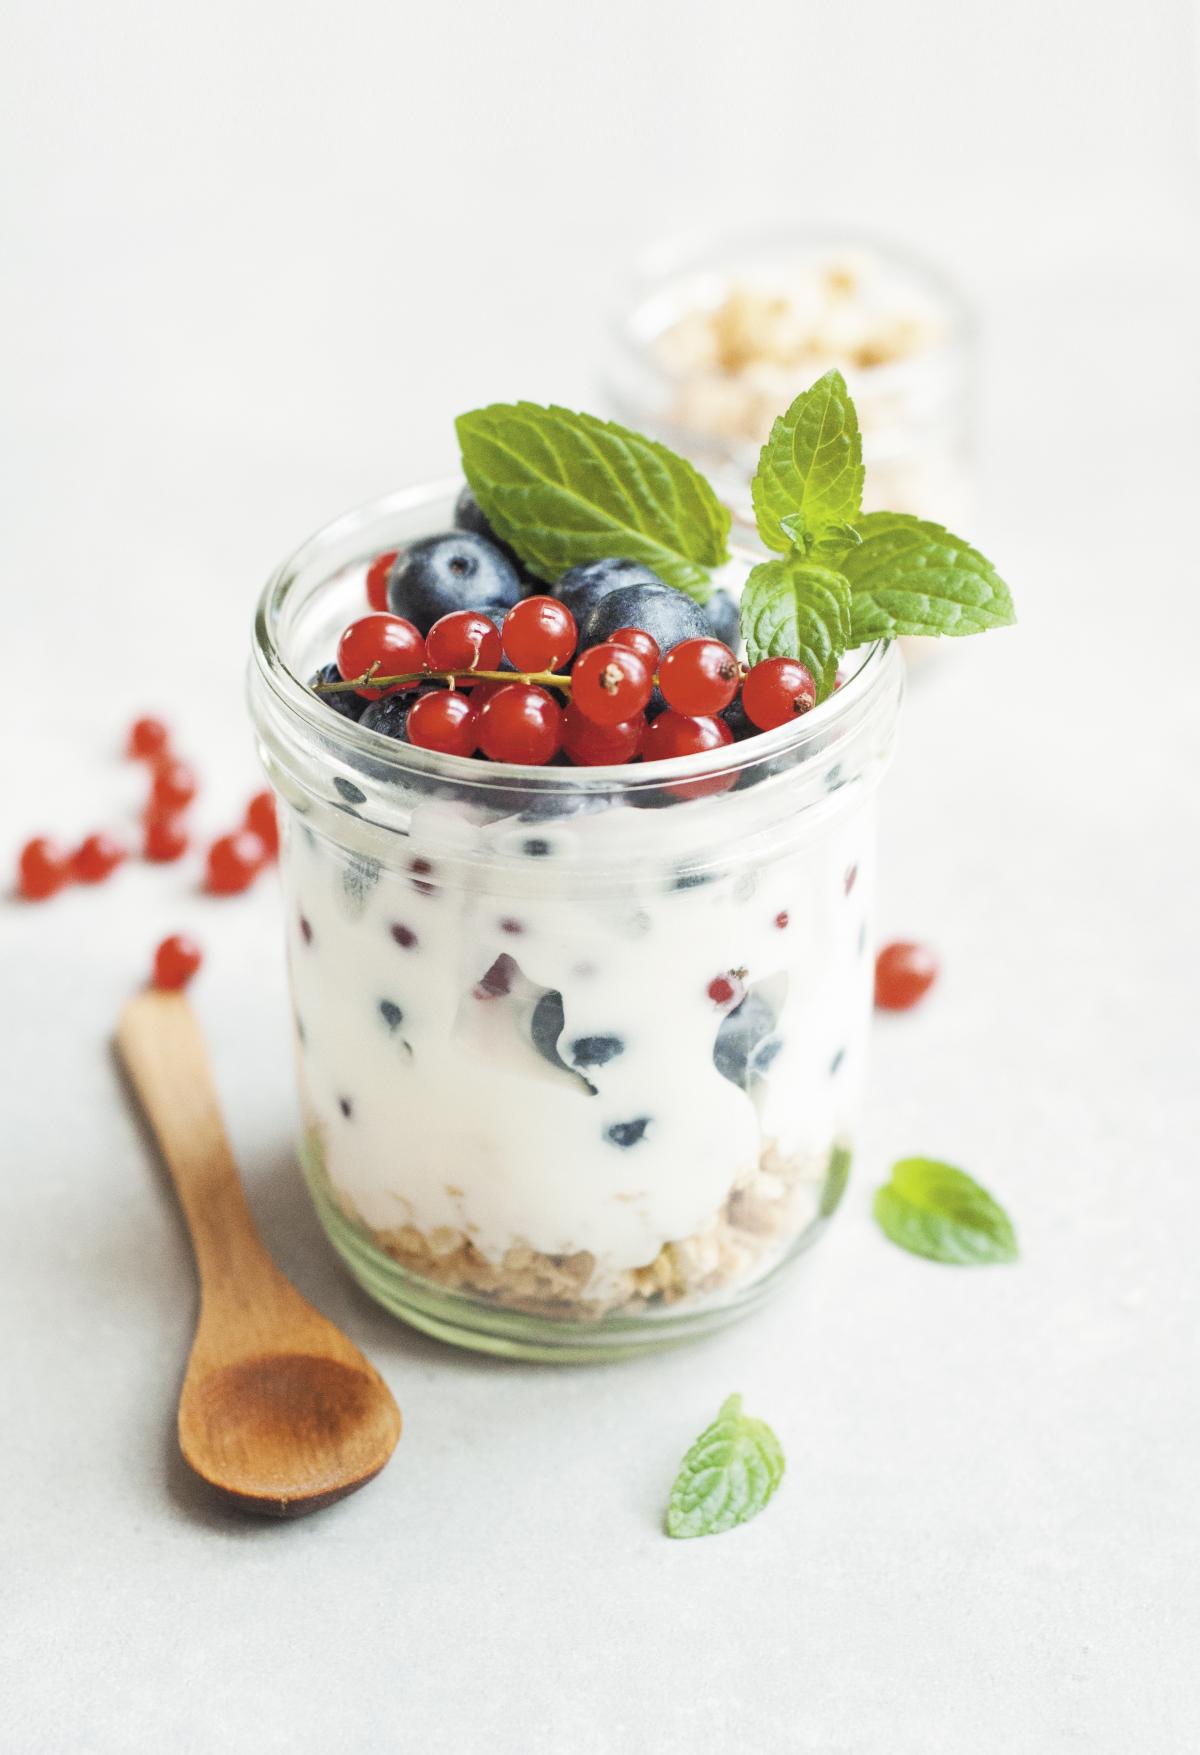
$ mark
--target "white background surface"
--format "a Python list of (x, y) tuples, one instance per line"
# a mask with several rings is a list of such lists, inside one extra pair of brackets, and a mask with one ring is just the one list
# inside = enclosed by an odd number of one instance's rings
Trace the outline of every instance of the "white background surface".
[[(126, 870), (101, 892), (0, 909), (0, 1051), (5, 1149), (0, 1185), (0, 1742), (4, 1751), (800, 1751), (820, 1755), (1188, 1751), (1200, 1738), (1197, 1465), (1197, 763), (1195, 508), (1199, 282), (1194, 31), (1182, 2), (969, 4), (516, 6), (10, 4), (0, 117), (3, 200), (4, 764), (2, 857), (35, 830), (67, 835), (123, 819), (138, 797), (118, 744), (135, 710), (166, 709), (207, 780), (198, 822), (221, 829), (257, 780), (240, 690), (252, 596), (278, 556), (341, 507), (453, 464), (452, 413), (496, 395), (591, 403), (600, 322), (627, 257), (668, 230), (773, 215), (865, 223), (933, 253), (966, 284), (985, 320), (982, 540), (1015, 586), (1020, 630), (958, 647), (914, 686), (884, 808), (882, 929), (936, 942), (946, 978), (924, 1010), (878, 1029), (870, 1123), (838, 1225), (770, 1311), (708, 1344), (629, 1365), (558, 1372), (461, 1358), (404, 1330), (360, 1297), (328, 1255), (290, 1164), (292, 1105), (277, 902), (270, 885), (233, 904), (198, 897), (196, 866)], [(365, 1492), (305, 1524), (263, 1527), (215, 1515), (173, 1454), (172, 1409), (193, 1318), (192, 1270), (176, 1205), (119, 1090), (107, 1043), (115, 1014), (163, 931), (199, 932), (209, 960), (196, 992), (254, 1207), (283, 1266), (377, 1361), (403, 1405), (407, 1432), (389, 1470)], [(1005, 1199), (1025, 1251), (1013, 1270), (944, 1271), (891, 1250), (869, 1221), (870, 1189), (910, 1150), (962, 1162)], [(679, 1454), (732, 1388), (778, 1429), (790, 1460), (784, 1489), (759, 1522), (714, 1542), (667, 1543), (659, 1519)]]

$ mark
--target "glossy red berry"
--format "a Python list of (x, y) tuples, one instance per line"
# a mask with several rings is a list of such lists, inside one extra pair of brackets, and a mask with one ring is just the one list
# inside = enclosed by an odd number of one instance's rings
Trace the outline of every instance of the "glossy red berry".
[(198, 945), (189, 936), (178, 934), (165, 938), (156, 948), (153, 966), (153, 986), (160, 990), (177, 991), (186, 986), (201, 966), (202, 953)]
[(504, 653), (518, 670), (528, 672), (552, 672), (561, 668), (574, 653), (577, 641), (577, 627), (574, 617), (568, 608), (556, 599), (545, 595), (538, 595), (521, 600), (510, 609), (504, 619), (502, 633)]
[(707, 992), (711, 1001), (721, 1009), (731, 1010), (741, 1003), (746, 996), (745, 970), (732, 970), (714, 978), (708, 985)]
[(78, 882), (92, 884), (104, 881), (127, 857), (126, 848), (106, 833), (97, 833), (86, 838), (72, 857), (72, 874)]
[(165, 812), (176, 812), (181, 810), (195, 798), (198, 788), (198, 782), (194, 771), (188, 764), (168, 757), (154, 766), (151, 788), (151, 808)]
[(180, 819), (174, 813), (151, 811), (145, 815), (142, 850), (144, 858), (156, 863), (170, 863), (181, 857), (187, 849), (189, 842), (188, 834)]
[(494, 670), (499, 668), (502, 655), (501, 635), (493, 622), (481, 612), (466, 610), (449, 613), (434, 623), (426, 638), (427, 661), (430, 669), (441, 671)]
[(397, 557), (396, 551), (382, 553), (371, 563), (366, 576), (366, 595), (372, 611), (386, 612), (388, 608), (387, 587), (390, 574)]
[(816, 684), (810, 671), (796, 659), (785, 657), (765, 659), (752, 667), (746, 675), (742, 690), (742, 705), (749, 720), (761, 730), (770, 730), (790, 722), (813, 707), (816, 701)]
[(734, 653), (720, 641), (707, 638), (694, 638), (679, 643), (661, 659), (658, 676), (660, 689), (669, 706), (681, 714), (706, 716), (718, 713), (734, 699), (740, 678), (740, 667)]
[(144, 717), (135, 721), (130, 728), (126, 747), (128, 755), (137, 759), (152, 759), (165, 754), (169, 746), (169, 732), (164, 722), (154, 717)]
[(268, 789), (254, 795), (247, 807), (242, 826), (260, 838), (270, 858), (276, 856), (279, 850), (280, 838), (274, 796)]
[(546, 691), (533, 685), (515, 683), (502, 686), (486, 700), (479, 712), (477, 727), (478, 745), (492, 761), (542, 765), (556, 753), (561, 740), (562, 710)]
[(882, 948), (876, 959), (875, 982), (875, 1003), (877, 1008), (892, 1011), (907, 1010), (916, 1005), (932, 986), (938, 975), (939, 967), (936, 957), (927, 947), (912, 942), (893, 942)]
[(646, 630), (633, 626), (618, 629), (609, 637), (614, 643), (628, 647), (642, 657), (652, 674), (656, 671), (660, 658), (660, 648), (658, 642)]
[(28, 900), (48, 899), (70, 882), (72, 874), (70, 854), (47, 838), (39, 837), (27, 842), (21, 850), (18, 861), (17, 887), (20, 895)]
[(267, 849), (259, 837), (247, 830), (238, 830), (215, 841), (209, 849), (207, 860), (207, 887), (211, 893), (221, 895), (241, 893), (248, 888), (268, 859)]
[[(374, 614), (361, 618), (348, 626), (341, 635), (337, 651), (337, 667), (344, 681), (354, 680), (374, 670), (380, 675), (406, 675), (421, 671), (425, 664), (425, 641), (415, 626), (403, 618), (387, 614)], [(374, 700), (393, 690), (363, 687), (356, 691), (363, 699)], [(416, 682), (396, 687), (416, 687)]]
[(649, 701), (653, 686), (652, 673), (644, 660), (631, 648), (608, 640), (590, 648), (579, 656), (572, 671), (572, 701), (580, 712), (597, 724), (611, 726), (634, 718), (643, 711)]
[(572, 704), (564, 710), (562, 724), (562, 748), (571, 761), (578, 765), (590, 766), (628, 763), (637, 754), (645, 727), (644, 715), (609, 726), (597, 725)]
[(406, 725), (408, 740), (412, 745), (449, 755), (472, 756), (477, 748), (478, 712), (467, 695), (456, 690), (428, 694), (418, 699), (409, 710)]
[[(707, 716), (685, 716), (668, 709), (648, 723), (641, 745), (643, 760), (651, 762), (716, 751), (734, 742), (733, 733), (722, 718)], [(727, 790), (736, 783), (736, 773), (721, 773), (686, 782), (670, 782), (668, 790), (681, 799), (695, 799)]]

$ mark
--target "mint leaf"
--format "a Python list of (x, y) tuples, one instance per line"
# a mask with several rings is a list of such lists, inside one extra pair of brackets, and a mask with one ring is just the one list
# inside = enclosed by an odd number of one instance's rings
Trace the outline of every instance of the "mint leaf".
[(893, 1165), (891, 1182), (877, 1189), (873, 1215), (889, 1239), (909, 1252), (936, 1261), (960, 1265), (974, 1265), (1016, 1261), (1019, 1251), (1012, 1223), (997, 1202), (966, 1173), (947, 1164), (924, 1158), (908, 1158)]
[(576, 563), (614, 556), (641, 562), (701, 603), (711, 594), (710, 570), (726, 560), (730, 514), (695, 467), (660, 443), (594, 416), (523, 402), (511, 405), (498, 404), (463, 414), (456, 423), (465, 474), (483, 511), (499, 537), (513, 547), (529, 571), (550, 584)]
[(833, 691), (839, 659), (849, 643), (851, 599), (846, 577), (815, 562), (796, 556), (760, 563), (749, 574), (741, 600), (741, 626), (749, 666), (769, 657), (786, 656), (798, 658), (811, 672), (817, 685), (817, 701), (825, 699)]
[(856, 522), (861, 544), (846, 551), (838, 563), (850, 583), (852, 598), (852, 643), (856, 645), (893, 635), (969, 635), (1012, 623), (1016, 618), (1008, 588), (985, 557), (940, 526), (906, 514), (880, 511), (863, 516)]
[(793, 544), (794, 519), (800, 515), (804, 529), (816, 536), (828, 524), (856, 521), (860, 509), (864, 475), (861, 440), (855, 408), (841, 374), (833, 369), (794, 400), (787, 412), (776, 420), (762, 450), (752, 485), (752, 496), (760, 538), (769, 549), (786, 552)]
[(666, 1534), (679, 1539), (722, 1533), (755, 1517), (766, 1505), (782, 1479), (785, 1463), (780, 1443), (768, 1424), (743, 1414), (741, 1395), (728, 1396), (717, 1417), (688, 1450), (672, 1489), (666, 1520)]

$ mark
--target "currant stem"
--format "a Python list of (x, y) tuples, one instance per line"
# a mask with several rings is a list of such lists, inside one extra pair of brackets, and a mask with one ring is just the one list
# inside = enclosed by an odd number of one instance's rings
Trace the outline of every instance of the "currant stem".
[(572, 681), (568, 673), (541, 672), (537, 673), (477, 669), (473, 670), (431, 670), (381, 677), (373, 670), (356, 679), (313, 685), (313, 692), (319, 694), (353, 691), (365, 687), (387, 689), (425, 681), (444, 681), (452, 686), (457, 683), (483, 680), (556, 687), (569, 695)]

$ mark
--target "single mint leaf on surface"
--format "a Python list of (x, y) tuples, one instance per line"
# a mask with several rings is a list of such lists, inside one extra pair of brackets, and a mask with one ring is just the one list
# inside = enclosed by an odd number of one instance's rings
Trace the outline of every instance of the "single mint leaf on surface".
[(741, 1395), (728, 1396), (717, 1417), (688, 1450), (673, 1487), (666, 1518), (666, 1534), (679, 1539), (722, 1533), (761, 1513), (779, 1485), (785, 1465), (782, 1449), (770, 1426), (743, 1413)]
[(789, 656), (797, 658), (809, 668), (816, 683), (818, 702), (833, 692), (839, 659), (850, 643), (850, 588), (842, 574), (798, 556), (760, 563), (749, 574), (741, 600), (741, 627), (749, 666), (769, 657)]
[(540, 580), (552, 583), (574, 564), (614, 556), (646, 564), (666, 582), (704, 603), (711, 593), (710, 570), (727, 560), (730, 513), (692, 465), (656, 441), (590, 415), (523, 402), (493, 405), (461, 415), (456, 423), (466, 477), (490, 525)]
[(876, 1190), (874, 1216), (887, 1237), (901, 1248), (931, 1260), (958, 1265), (972, 1265), (1011, 1262), (1019, 1256), (1013, 1225), (1002, 1207), (964, 1171), (925, 1157), (901, 1160), (893, 1166), (891, 1181)]
[(752, 485), (752, 497), (760, 536), (767, 547), (784, 553), (794, 542), (786, 521), (799, 514), (807, 531), (817, 535), (828, 524), (856, 522), (860, 508), (864, 475), (861, 440), (855, 408), (841, 374), (833, 369), (795, 399), (785, 414), (777, 418), (762, 450)]
[(852, 643), (856, 645), (893, 635), (968, 635), (1011, 624), (1016, 619), (1009, 590), (992, 566), (981, 554), (939, 525), (902, 513), (874, 512), (856, 521), (861, 543), (847, 550), (837, 563), (849, 581), (852, 595)]

